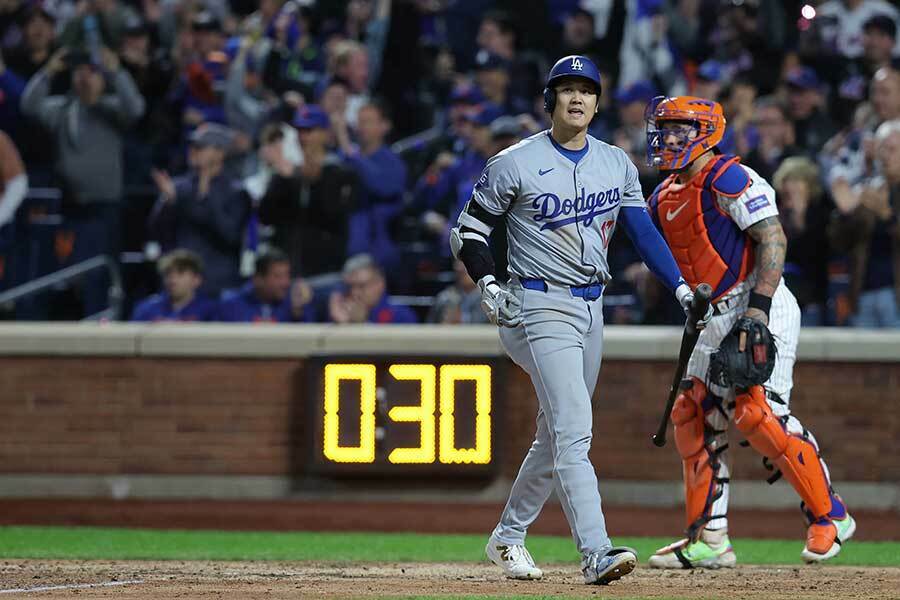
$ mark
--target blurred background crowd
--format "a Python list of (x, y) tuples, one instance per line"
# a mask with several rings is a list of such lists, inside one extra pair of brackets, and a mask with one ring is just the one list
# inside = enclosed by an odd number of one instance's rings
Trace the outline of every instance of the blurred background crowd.
[[(572, 53), (588, 55), (602, 68), (604, 91), (590, 133), (630, 152), (648, 196), (658, 179), (645, 160), (644, 106), (656, 94), (692, 94), (718, 100), (724, 107), (729, 127), (721, 149), (737, 155), (774, 185), (789, 243), (785, 278), (801, 304), (804, 325), (900, 326), (900, 226), (900, 47), (897, 6), (881, 0), (48, 0), (0, 0), (0, 315), (6, 319), (74, 319), (365, 322), (483, 322), (477, 289), (449, 253), (448, 232), (490, 155), (548, 126), (541, 94), (547, 71), (557, 58)], [(684, 315), (640, 263), (626, 236), (618, 235), (609, 250), (614, 279), (605, 292), (604, 310), (608, 323), (678, 323)], [(505, 273), (505, 233), (494, 231), (496, 262)]]

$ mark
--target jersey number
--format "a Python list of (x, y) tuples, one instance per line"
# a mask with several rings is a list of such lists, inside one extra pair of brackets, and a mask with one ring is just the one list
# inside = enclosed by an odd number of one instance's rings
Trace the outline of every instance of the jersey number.
[(603, 222), (600, 228), (600, 233), (604, 249), (608, 247), (614, 228), (615, 224), (615, 220), (608, 220)]

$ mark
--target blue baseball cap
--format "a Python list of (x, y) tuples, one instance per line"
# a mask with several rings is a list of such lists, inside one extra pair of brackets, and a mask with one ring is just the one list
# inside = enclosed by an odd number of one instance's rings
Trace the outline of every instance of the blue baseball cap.
[(504, 111), (498, 106), (491, 103), (484, 103), (476, 108), (473, 112), (467, 114), (465, 118), (475, 124), (480, 126), (487, 127), (496, 119), (504, 115)]
[(303, 105), (297, 109), (292, 121), (292, 125), (299, 129), (305, 129), (320, 128), (327, 129), (330, 125), (330, 120), (326, 112), (319, 105)]
[(651, 82), (644, 80), (639, 80), (624, 88), (621, 88), (615, 92), (615, 100), (620, 104), (629, 104), (635, 102), (647, 103), (657, 95), (655, 88)]
[(706, 81), (715, 82), (721, 81), (723, 73), (723, 69), (721, 63), (715, 60), (711, 59), (703, 62), (699, 67), (697, 73), (698, 78)]
[(478, 87), (470, 83), (461, 83), (454, 87), (450, 96), (450, 104), (470, 104), (472, 105), (479, 104), (485, 100), (484, 96)]
[(786, 83), (791, 87), (805, 90), (821, 88), (821, 82), (815, 71), (809, 67), (802, 66), (794, 69), (789, 72), (786, 78)]

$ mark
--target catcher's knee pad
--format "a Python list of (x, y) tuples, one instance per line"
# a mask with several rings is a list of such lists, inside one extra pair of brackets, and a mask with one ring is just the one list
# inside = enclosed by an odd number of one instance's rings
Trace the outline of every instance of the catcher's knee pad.
[(701, 532), (703, 527), (711, 518), (712, 504), (723, 494), (720, 484), (725, 481), (716, 477), (719, 465), (718, 460), (718, 452), (710, 448), (705, 421), (703, 403), (707, 393), (705, 385), (699, 379), (693, 378), (682, 382), (679, 393), (673, 406), (672, 419), (674, 426), (674, 437), (678, 451), (682, 458), (686, 503), (686, 516), (688, 536), (693, 539)]
[(828, 514), (831, 508), (830, 487), (819, 459), (817, 448), (805, 437), (789, 434), (783, 424), (773, 413), (766, 400), (766, 394), (763, 386), (752, 386), (746, 392), (737, 394), (734, 418), (737, 427), (747, 439), (751, 447), (773, 462), (796, 491), (809, 509), (817, 518)]

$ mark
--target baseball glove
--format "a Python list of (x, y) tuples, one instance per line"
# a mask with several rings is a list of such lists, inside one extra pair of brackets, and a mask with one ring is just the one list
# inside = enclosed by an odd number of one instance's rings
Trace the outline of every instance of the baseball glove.
[[(773, 372), (777, 350), (773, 336), (764, 323), (748, 317), (741, 317), (723, 340), (717, 350), (711, 355), (709, 373), (711, 382), (724, 387), (736, 386), (744, 388), (765, 383)], [(741, 336), (745, 336), (744, 347), (741, 351)]]

